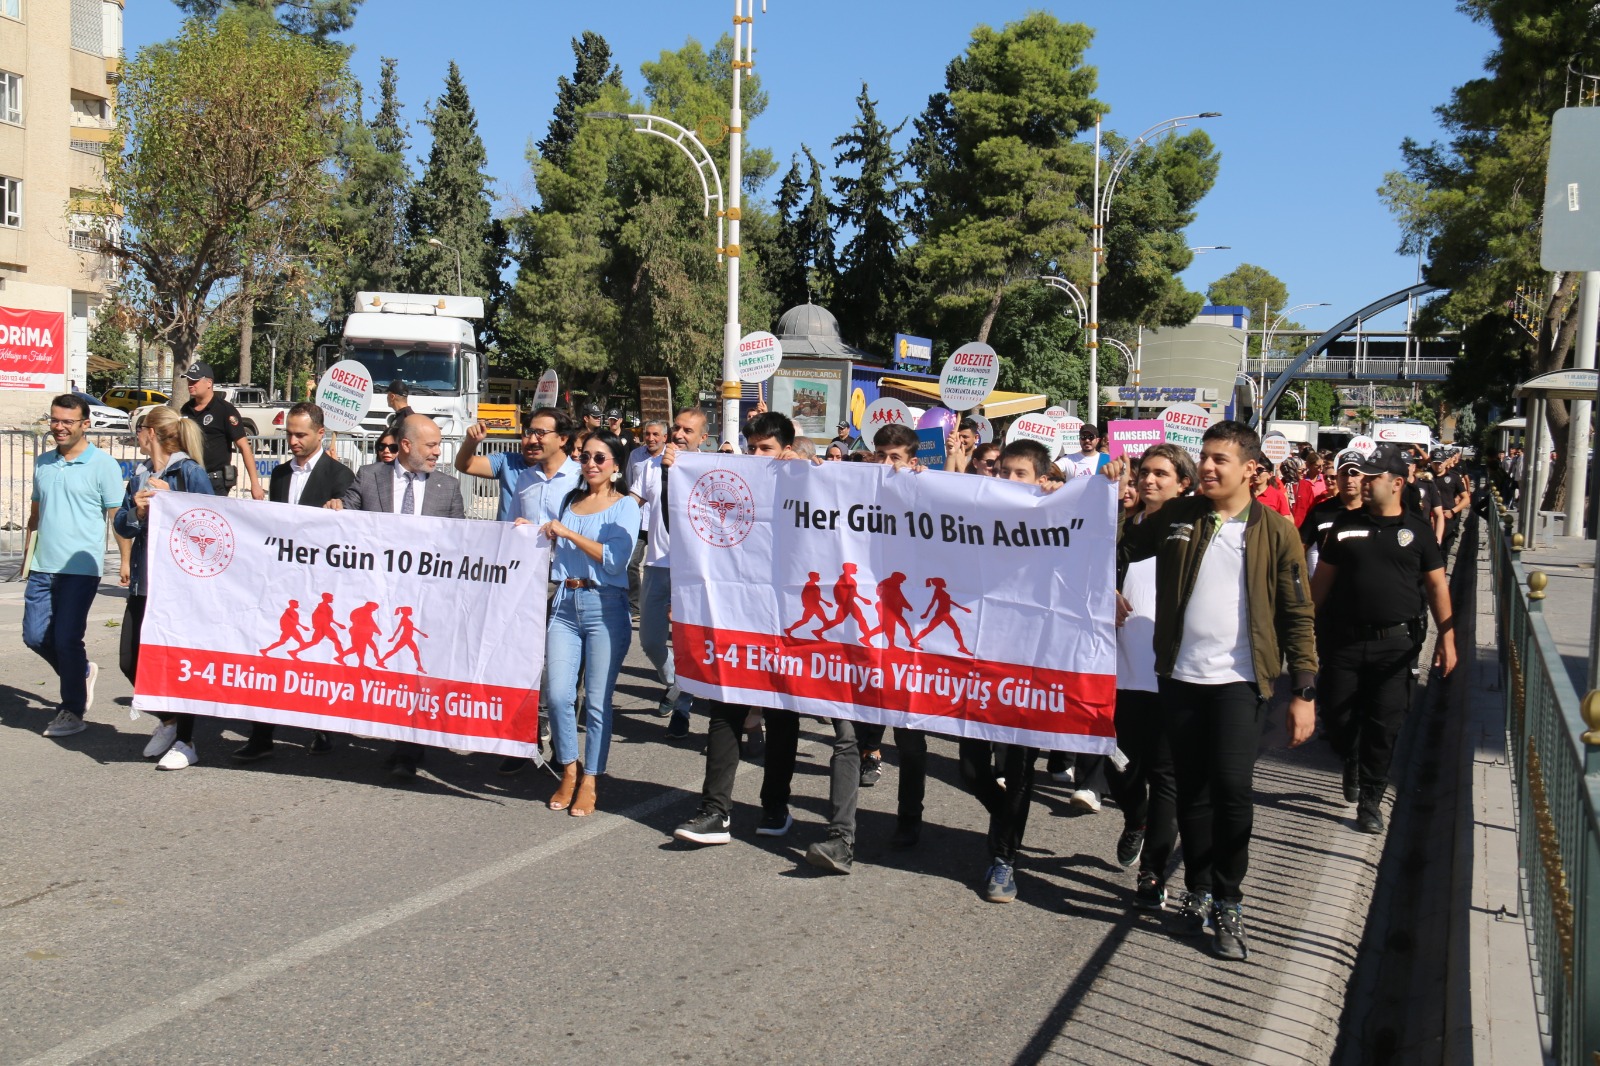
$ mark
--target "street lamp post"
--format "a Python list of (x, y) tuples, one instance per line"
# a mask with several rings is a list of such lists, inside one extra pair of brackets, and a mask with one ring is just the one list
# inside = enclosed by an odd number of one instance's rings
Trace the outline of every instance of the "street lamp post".
[[(672, 120), (653, 115), (612, 112), (590, 112), (588, 117), (631, 120), (636, 132), (658, 136), (677, 145), (694, 165), (701, 179), (708, 217), (715, 200), (718, 225), (716, 252), (727, 268), (727, 311), (725, 319), (721, 393), (721, 443), (736, 444), (738, 435), (738, 410), (742, 392), (738, 369), (737, 349), (741, 334), (739, 318), (742, 156), (743, 129), (742, 83), (753, 67), (753, 22), (755, 0), (734, 0), (734, 45), (731, 63), (731, 103), (728, 123), (730, 168), (725, 194), (714, 160), (696, 134)], [(724, 219), (727, 227), (727, 241), (723, 241)]]
[(1113, 160), (1103, 190), (1101, 183), (1101, 121), (1097, 118), (1095, 128), (1092, 217), (1091, 235), (1092, 241), (1089, 322), (1089, 350), (1090, 360), (1088, 389), (1089, 421), (1098, 425), (1099, 277), (1105, 250), (1105, 224), (1116, 185), (1135, 153), (1153, 138), (1186, 125), (1190, 120), (1221, 117), (1220, 112), (1204, 112), (1167, 119), (1145, 130)]
[[(1104, 339), (1105, 343), (1116, 349), (1124, 358), (1133, 373), (1133, 384), (1135, 392), (1134, 407), (1134, 418), (1138, 417), (1139, 402), (1138, 398), (1139, 380), (1137, 357), (1134, 351), (1130, 350), (1126, 344), (1114, 338), (1108, 337)], [(1094, 424), (1102, 430), (1102, 438), (1104, 435), (1104, 427), (1099, 424), (1097, 420), (1091, 419)]]
[[(1261, 366), (1260, 371), (1260, 395), (1265, 396), (1267, 392), (1265, 380), (1267, 355), (1276, 332), (1291, 315), (1299, 311), (1316, 307), (1330, 306), (1329, 302), (1306, 302), (1286, 309), (1278, 315), (1269, 328), (1264, 331), (1260, 355)], [(1257, 423), (1264, 429), (1266, 420), (1270, 412), (1261, 411)], [(1264, 305), (1264, 321), (1266, 316), (1266, 310)]]
[(451, 251), (455, 256), (456, 290), (455, 295), (460, 296), (464, 295), (462, 281), (461, 256), (459, 250), (452, 246), (446, 244), (436, 237), (428, 237), (426, 243), (431, 246)]

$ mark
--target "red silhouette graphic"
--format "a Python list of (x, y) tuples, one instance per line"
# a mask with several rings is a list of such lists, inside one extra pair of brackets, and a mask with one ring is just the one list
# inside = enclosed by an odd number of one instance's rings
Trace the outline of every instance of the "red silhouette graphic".
[(333, 644), (336, 659), (342, 658), (345, 652), (334, 630), (346, 627), (334, 620), (333, 597), (331, 593), (322, 593), (320, 602), (313, 610), (311, 616), (311, 634), (299, 646), (288, 653), (290, 658), (298, 660), (301, 653), (325, 640)]
[(348, 656), (354, 655), (356, 659), (355, 666), (365, 666), (366, 653), (370, 651), (374, 660), (381, 662), (375, 640), (380, 634), (379, 626), (375, 619), (375, 614), (379, 606), (376, 602), (369, 602), (351, 612), (348, 632), (350, 642), (349, 647), (337, 657), (341, 663), (345, 662)]
[(834, 618), (815, 632), (814, 636), (819, 638), (829, 630), (836, 627), (848, 619), (854, 619), (857, 625), (861, 643), (868, 644), (866, 637), (871, 629), (862, 611), (862, 606), (872, 606), (872, 601), (858, 596), (858, 587), (853, 575), (858, 571), (855, 563), (844, 563), (842, 574), (833, 589), (837, 612)]
[(267, 647), (260, 650), (259, 654), (264, 655), (291, 642), (300, 643), (303, 639), (303, 628), (299, 619), (298, 601), (290, 600), (288, 606), (279, 618), (280, 639)]
[(801, 591), (801, 599), (804, 610), (802, 618), (784, 631), (786, 636), (793, 636), (793, 632), (813, 621), (826, 622), (825, 607), (833, 607), (831, 603), (823, 598), (820, 586), (820, 575), (816, 572), (809, 572), (807, 583)]
[(389, 651), (377, 660), (377, 665), (381, 667), (403, 648), (408, 649), (414, 657), (416, 673), (423, 674), (427, 672), (422, 666), (419, 649), (413, 637), (420, 636), (426, 639), (430, 636), (417, 628), (412, 618), (412, 608), (408, 606), (401, 606), (394, 612), (400, 618), (394, 635), (394, 642)]
[(903, 629), (912, 649), (919, 650), (918, 638), (914, 637), (910, 623), (905, 619), (905, 613), (914, 609), (903, 593), (902, 586), (907, 577), (904, 573), (897, 572), (892, 574), (877, 585), (878, 602), (877, 611), (879, 622), (878, 626), (862, 635), (862, 643), (867, 643), (871, 637), (881, 634), (885, 636), (887, 648), (895, 648), (895, 630)]
[(948, 625), (954, 634), (958, 648), (962, 654), (971, 655), (972, 653), (964, 644), (961, 630), (951, 614), (951, 607), (970, 614), (972, 610), (955, 602), (946, 589), (946, 581), (938, 577), (930, 577), (925, 581), (925, 586), (934, 588), (933, 598), (920, 618), (927, 619), (930, 613), (935, 614), (932, 620), (914, 639), (914, 647), (941, 625)]

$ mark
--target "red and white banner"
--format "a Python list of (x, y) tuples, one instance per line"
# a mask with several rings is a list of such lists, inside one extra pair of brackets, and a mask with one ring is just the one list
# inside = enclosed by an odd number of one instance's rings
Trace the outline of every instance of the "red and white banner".
[(1048, 496), (1027, 485), (961, 474), (899, 471), (873, 464), (826, 464), (681, 452), (671, 473), (673, 639), (678, 682), (699, 697), (1047, 748), (1110, 754), (1114, 749), (1115, 646), (1114, 599), (1116, 485), (1103, 478), (1076, 478)]
[(532, 526), (309, 508), (266, 502), (160, 492), (152, 504), (148, 545), (148, 596), (133, 707), (149, 712), (183, 712), (295, 725), (524, 758), (537, 753), (538, 686), (544, 659), (548, 545)]
[(65, 317), (63, 313), (22, 310), (0, 307), (0, 388), (23, 389), (59, 389), (65, 372)]

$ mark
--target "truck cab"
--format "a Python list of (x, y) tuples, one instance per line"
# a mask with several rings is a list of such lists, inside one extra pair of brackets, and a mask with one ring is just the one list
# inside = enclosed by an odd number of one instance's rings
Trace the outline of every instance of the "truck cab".
[(370, 292), (356, 294), (355, 311), (346, 318), (338, 358), (358, 360), (371, 374), (375, 393), (372, 405), (362, 421), (361, 430), (374, 435), (383, 431), (391, 413), (384, 396), (387, 385), (398, 378), (410, 388), (408, 403), (414, 412), (434, 418), (446, 440), (460, 440), (477, 417), (484, 372), (482, 355), (478, 352), (473, 322), (484, 317), (483, 301), (476, 297)]

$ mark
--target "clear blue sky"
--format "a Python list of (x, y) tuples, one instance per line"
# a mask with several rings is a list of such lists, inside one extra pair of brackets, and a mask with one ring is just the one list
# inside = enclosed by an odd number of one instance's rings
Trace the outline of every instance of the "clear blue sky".
[[(1351, 311), (1414, 280), (1416, 263), (1396, 255), (1397, 231), (1374, 192), (1385, 172), (1399, 165), (1398, 143), (1408, 135), (1427, 141), (1439, 133), (1433, 111), (1455, 85), (1480, 74), (1493, 37), (1443, 2), (1352, 0), (1339, 5), (1236, 0), (1201, 5), (1188, 0), (1106, 3), (934, 2), (868, 3), (837, 0), (770, 0), (768, 13), (756, 15), (757, 67), (771, 104), (749, 135), (785, 163), (802, 142), (830, 160), (828, 145), (854, 119), (854, 99), (864, 78), (890, 124), (919, 111), (979, 22), (1000, 25), (1038, 7), (1097, 29), (1087, 60), (1099, 69), (1099, 97), (1112, 107), (1106, 124), (1129, 136), (1169, 116), (1204, 111), (1224, 112), (1206, 125), (1222, 154), (1221, 174), (1188, 233), (1192, 245), (1230, 245), (1232, 250), (1199, 255), (1184, 279), (1196, 291), (1243, 261), (1265, 266), (1287, 282), (1291, 302), (1330, 301), (1296, 317), (1310, 327), (1325, 327)], [(546, 132), (557, 76), (573, 70), (569, 39), (590, 28), (607, 38), (631, 88), (640, 89), (639, 64), (694, 37), (709, 44), (730, 27), (730, 0), (615, 0), (609, 3), (485, 0), (367, 0), (346, 42), (355, 46), (354, 69), (369, 94), (375, 90), (380, 56), (396, 57), (407, 120), (417, 122), (453, 58), (462, 66), (501, 195), (527, 199), (526, 145)], [(124, 40), (128, 52), (176, 33), (179, 13), (168, 0), (130, 0)], [(1400, 325), (1404, 315), (1396, 311), (1377, 325)]]

